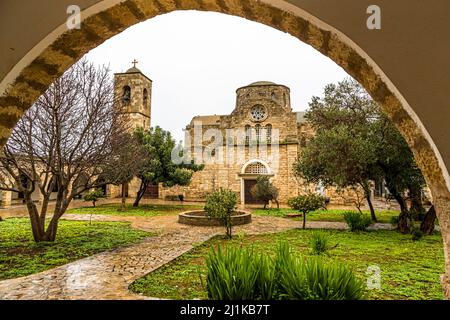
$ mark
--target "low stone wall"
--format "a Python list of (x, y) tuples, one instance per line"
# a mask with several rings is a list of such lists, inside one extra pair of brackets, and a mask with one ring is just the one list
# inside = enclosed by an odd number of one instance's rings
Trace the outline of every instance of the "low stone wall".
[[(208, 217), (204, 210), (198, 210), (194, 211), (190, 211), (184, 212), (179, 214), (178, 222), (184, 224), (198, 226), (222, 226), (224, 225), (223, 221), (219, 218), (213, 217)], [(246, 224), (251, 223), (252, 219), (251, 217), (251, 213), (244, 211), (237, 211), (232, 215), (231, 220), (233, 226)]]

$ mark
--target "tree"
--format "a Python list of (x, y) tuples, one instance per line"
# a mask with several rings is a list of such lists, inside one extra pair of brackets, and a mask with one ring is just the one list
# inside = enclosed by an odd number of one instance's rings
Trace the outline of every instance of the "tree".
[(237, 203), (237, 197), (236, 193), (228, 189), (220, 188), (220, 189), (212, 192), (206, 196), (206, 204), (204, 209), (208, 216), (221, 218), (226, 228), (226, 234), (231, 240), (232, 236), (232, 224), (231, 217)]
[[(418, 201), (417, 196), (421, 197), (422, 188), (426, 185), (425, 180), (414, 159), (412, 152), (404, 139), (392, 123), (385, 115), (380, 113), (377, 120), (371, 126), (373, 131), (372, 138), (377, 160), (377, 165), (382, 171), (388, 190), (398, 203), (400, 207), (400, 212), (398, 224), (398, 230), (402, 233), (410, 233), (412, 226), (412, 211), (417, 211), (421, 213), (424, 211), (422, 203)], [(410, 197), (410, 207), (408, 207), (407, 196), (409, 191)]]
[[(104, 163), (112, 154), (113, 138), (127, 129), (114, 103), (113, 82), (108, 69), (104, 66), (98, 68), (84, 59), (73, 66), (60, 78), (55, 81), (18, 122), (0, 155), (0, 189), (23, 193), (26, 206), (30, 217), (34, 241), (54, 241), (57, 233), (58, 222), (74, 198), (85, 191), (100, 186), (98, 176), (104, 173)], [(50, 196), (56, 189), (56, 201), (52, 216), (46, 229), (46, 221)], [(32, 195), (35, 190), (39, 191), (41, 198), (39, 205), (33, 201)]]
[(307, 228), (306, 227), (306, 216), (309, 212), (317, 210), (325, 207), (325, 198), (319, 195), (314, 194), (310, 194), (302, 195), (292, 198), (288, 199), (288, 205), (293, 209), (302, 212), (303, 216), (303, 229)]
[[(364, 194), (370, 210), (372, 221), (377, 221), (371, 198), (371, 185), (370, 181), (379, 178), (380, 172), (374, 165), (376, 158), (373, 149), (370, 144), (370, 123), (376, 118), (379, 108), (363, 88), (355, 80), (347, 79), (336, 84), (330, 84), (325, 87), (323, 97), (313, 97), (305, 117), (316, 131), (316, 135), (299, 158), (294, 169), (295, 173), (310, 182), (322, 181), (325, 186), (336, 186), (340, 188), (355, 188), (359, 186), (364, 190)], [(318, 163), (314, 163), (317, 156)]]
[(270, 201), (274, 201), (277, 205), (278, 210), (279, 208), (279, 203), (278, 199), (279, 193), (278, 189), (271, 183), (269, 177), (265, 176), (259, 176), (257, 179), (256, 185), (253, 186), (251, 190), (252, 196), (264, 202), (264, 210), (269, 202)]
[(371, 189), (370, 180), (377, 175), (374, 166), (376, 159), (373, 148), (371, 148), (369, 141), (366, 137), (352, 133), (346, 125), (338, 125), (330, 129), (321, 131), (314, 137), (303, 151), (294, 165), (294, 173), (307, 181), (311, 183), (321, 183), (325, 186), (335, 186), (339, 188), (351, 188), (355, 189), (359, 185), (364, 191), (365, 198), (369, 206), (372, 220), (376, 221), (375, 211), (371, 199)]
[(175, 140), (171, 136), (170, 132), (164, 130), (157, 126), (147, 131), (141, 129), (137, 130), (136, 135), (139, 141), (146, 151), (148, 155), (146, 163), (142, 167), (137, 176), (142, 181), (133, 206), (137, 207), (146, 190), (149, 185), (162, 183), (165, 187), (171, 187), (176, 185), (187, 186), (191, 181), (192, 176), (194, 172), (203, 169), (203, 165), (185, 164), (175, 164), (172, 160), (172, 152), (176, 146)]
[(300, 156), (294, 168), (295, 173), (309, 181), (314, 182), (321, 181), (328, 185), (333, 185), (339, 187), (352, 187), (359, 185), (363, 190), (370, 209), (372, 220), (376, 221), (375, 213), (370, 199), (371, 189), (371, 181), (378, 180), (385, 180), (388, 190), (400, 205), (401, 211), (399, 218), (399, 231), (406, 233), (410, 231), (411, 219), (411, 208), (408, 208), (406, 195), (408, 191), (411, 196), (412, 207), (419, 212), (423, 212), (423, 206), (419, 198), (425, 181), (414, 160), (412, 152), (404, 139), (389, 119), (384, 115), (379, 107), (356, 81), (349, 79), (338, 83), (337, 85), (332, 84), (325, 86), (323, 98), (313, 97), (310, 108), (304, 117), (310, 122), (317, 133)]
[(88, 201), (92, 202), (94, 208), (95, 206), (96, 208), (96, 203), (98, 200), (99, 199), (104, 197), (105, 196), (101, 188), (94, 188), (85, 194), (83, 199), (85, 200), (83, 201)]
[(146, 150), (139, 140), (137, 136), (127, 133), (125, 133), (115, 139), (114, 140), (113, 151), (113, 156), (108, 159), (105, 168), (105, 179), (116, 186), (121, 186), (121, 204), (120, 211), (125, 211), (126, 205), (126, 186), (134, 177), (138, 175), (140, 171), (148, 160), (148, 154)]

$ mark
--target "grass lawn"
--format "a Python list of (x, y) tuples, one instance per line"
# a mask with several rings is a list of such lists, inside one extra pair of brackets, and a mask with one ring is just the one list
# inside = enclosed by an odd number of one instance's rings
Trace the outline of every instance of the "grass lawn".
[(24, 276), (43, 271), (79, 259), (101, 252), (137, 242), (152, 235), (151, 233), (132, 229), (128, 223), (106, 222), (85, 222), (60, 220), (56, 242), (35, 243), (32, 237), (30, 221), (26, 218), (11, 218), (0, 221), (0, 280)]
[[(381, 270), (381, 290), (367, 290), (367, 299), (444, 299), (441, 291), (440, 274), (444, 272), (444, 261), (441, 235), (437, 234), (425, 237), (419, 241), (412, 241), (410, 235), (402, 235), (394, 231), (374, 231), (358, 233), (352, 233), (348, 231), (324, 230), (330, 239), (331, 245), (338, 244), (324, 259), (341, 261), (351, 267), (359, 278), (366, 282), (367, 278), (366, 271), (369, 266), (377, 265)], [(133, 283), (130, 287), (132, 291), (142, 293), (147, 296), (171, 299), (182, 299), (207, 298), (201, 284), (199, 273), (205, 274), (205, 257), (210, 247), (225, 244), (252, 246), (258, 252), (266, 252), (273, 255), (279, 240), (287, 240), (298, 254), (310, 255), (308, 244), (314, 230), (293, 230), (282, 233), (261, 235), (254, 236), (247, 235), (240, 239), (236, 237), (230, 241), (217, 237), (197, 247), (175, 260)]]
[[(356, 211), (354, 210), (331, 209), (329, 210), (319, 210), (308, 213), (306, 217), (307, 221), (323, 221), (344, 222), (344, 213), (350, 211)], [(262, 209), (256, 209), (252, 211), (256, 215), (275, 216), (282, 217), (286, 217), (287, 214), (298, 214), (299, 212), (295, 210), (291, 209), (270, 209), (266, 210)], [(379, 223), (390, 223), (393, 216), (398, 217), (399, 213), (398, 211), (390, 210), (383, 210), (375, 212)], [(290, 218), (296, 220), (302, 220), (302, 217)], [(364, 211), (363, 209), (363, 213), (370, 215), (370, 211)]]
[(94, 207), (92, 206), (76, 208), (68, 210), (67, 213), (76, 214), (93, 214), (108, 215), (131, 216), (141, 216), (150, 217), (154, 216), (163, 215), (177, 214), (184, 211), (202, 209), (204, 205), (170, 205), (148, 204), (139, 205), (138, 207), (133, 207), (132, 204), (127, 204), (125, 212), (119, 210), (121, 204), (106, 204)]

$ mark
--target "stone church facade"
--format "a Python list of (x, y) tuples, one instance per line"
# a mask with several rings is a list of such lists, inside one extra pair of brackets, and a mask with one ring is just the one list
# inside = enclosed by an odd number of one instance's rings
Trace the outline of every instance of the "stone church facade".
[(313, 130), (304, 119), (304, 112), (294, 112), (291, 107), (290, 90), (287, 86), (265, 81), (261, 81), (236, 89), (236, 104), (234, 110), (228, 115), (195, 116), (186, 128), (186, 140), (189, 144), (186, 149), (191, 151), (191, 158), (205, 165), (202, 171), (195, 172), (190, 185), (159, 189), (159, 198), (170, 199), (182, 194), (185, 200), (203, 200), (206, 194), (215, 189), (222, 187), (230, 189), (237, 193), (241, 204), (255, 204), (259, 201), (253, 198), (250, 191), (259, 175), (267, 175), (278, 189), (280, 203), (286, 203), (289, 198), (309, 192), (318, 192), (330, 198), (333, 204), (353, 204), (356, 197), (354, 190), (345, 190), (338, 192), (335, 188), (325, 189), (318, 185), (306, 184), (293, 174), (293, 166), (300, 153), (314, 134)]
[[(207, 193), (221, 187), (230, 189), (237, 193), (241, 204), (255, 204), (259, 202), (252, 197), (250, 190), (255, 185), (257, 177), (263, 175), (269, 176), (272, 182), (279, 190), (279, 201), (284, 204), (291, 197), (308, 192), (318, 192), (330, 198), (333, 204), (353, 204), (356, 194), (351, 189), (338, 192), (334, 189), (327, 190), (315, 185), (309, 185), (302, 182), (293, 174), (293, 166), (300, 153), (315, 133), (304, 119), (304, 112), (293, 112), (291, 105), (289, 87), (271, 82), (261, 81), (236, 89), (236, 104), (234, 110), (228, 115), (195, 116), (185, 129), (186, 137), (186, 149), (193, 160), (200, 164), (204, 164), (204, 169), (194, 173), (190, 186), (179, 186), (168, 188), (161, 185), (149, 187), (144, 197), (150, 198), (169, 199), (178, 198), (181, 194), (185, 200), (196, 201), (204, 200)], [(151, 109), (152, 81), (135, 66), (124, 72), (114, 74), (115, 100), (131, 122), (131, 129), (140, 128), (151, 129)], [(4, 205), (20, 202), (20, 195), (12, 192), (2, 192), (0, 202)], [(124, 189), (127, 197), (135, 197), (139, 189), (140, 179), (134, 178)], [(122, 186), (104, 185), (103, 190), (107, 197), (121, 197)], [(32, 196), (39, 200), (39, 192)]]

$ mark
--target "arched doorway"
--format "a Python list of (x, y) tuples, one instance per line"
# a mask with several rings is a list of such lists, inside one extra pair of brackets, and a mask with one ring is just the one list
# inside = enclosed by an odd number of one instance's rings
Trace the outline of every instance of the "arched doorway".
[(268, 176), (274, 176), (268, 164), (261, 160), (257, 159), (253, 159), (244, 164), (241, 171), (239, 175), (241, 179), (241, 205), (251, 204), (265, 204), (261, 200), (254, 198), (251, 192), (251, 190), (256, 184), (258, 177), (263, 175)]
[[(443, 236), (446, 261), (447, 282), (450, 282), (450, 178), (444, 161), (436, 145), (419, 117), (396, 86), (401, 84), (400, 81), (393, 82), (376, 63), (376, 56), (372, 57), (355, 42), (337, 28), (314, 16), (300, 7), (285, 1), (230, 0), (212, 1), (207, 0), (191, 1), (171, 1), (167, 0), (151, 1), (134, 0), (122, 1), (97, 0), (88, 2), (92, 5), (82, 12), (84, 19), (82, 28), (69, 30), (65, 26), (65, 21), (45, 36), (36, 40), (37, 44), (22, 57), (1, 80), (0, 87), (0, 146), (4, 145), (8, 138), (10, 132), (20, 117), (45, 90), (55, 78), (59, 76), (87, 52), (130, 26), (161, 14), (177, 10), (191, 10), (214, 11), (238, 16), (268, 25), (287, 33), (310, 45), (337, 63), (359, 82), (382, 107), (398, 128), (410, 146), (430, 188)], [(450, 283), (447, 290), (447, 297), (450, 297)]]

